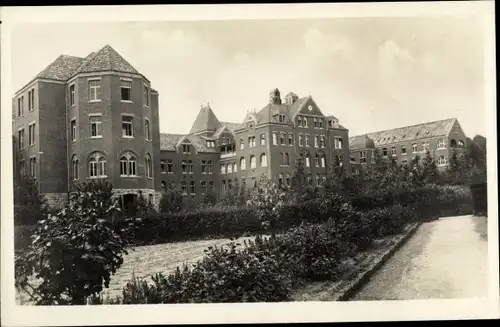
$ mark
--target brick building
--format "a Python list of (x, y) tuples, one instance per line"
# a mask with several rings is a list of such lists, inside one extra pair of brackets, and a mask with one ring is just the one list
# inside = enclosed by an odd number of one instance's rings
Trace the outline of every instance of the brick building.
[(61, 55), (15, 94), (13, 101), (13, 120), (15, 177), (28, 173), (37, 178), (40, 190), (53, 205), (66, 201), (68, 192), (73, 189), (73, 183), (106, 177), (113, 185), (116, 195), (122, 195), (124, 202), (133, 199), (140, 191), (152, 201), (160, 190), (155, 188), (154, 176), (160, 172), (159, 152), (160, 144), (158, 110), (158, 93), (151, 88), (150, 81), (133, 67), (108, 45), (84, 58)]
[(158, 202), (163, 188), (169, 184), (175, 184), (185, 195), (200, 199), (209, 189), (217, 193), (232, 189), (236, 184), (249, 189), (264, 174), (282, 184), (289, 186), (295, 161), (302, 157), (310, 185), (319, 186), (326, 177), (328, 164), (340, 153), (344, 159), (345, 167), (349, 168), (348, 130), (333, 116), (325, 116), (310, 95), (300, 98), (291, 92), (282, 99), (278, 88), (269, 94), (269, 102), (260, 111), (248, 112), (241, 123), (220, 122), (208, 104), (202, 107), (189, 133), (184, 135), (159, 133), (159, 93), (151, 88), (151, 82), (133, 67), (110, 46), (106, 46), (84, 58), (61, 55), (15, 94), (13, 101), (13, 134), (15, 169), (15, 178), (28, 173), (37, 179), (41, 191), (53, 205), (63, 203), (77, 182), (106, 178), (112, 183), (116, 195), (126, 204), (132, 202), (140, 192), (153, 202)]
[(349, 137), (350, 159), (354, 175), (361, 174), (364, 166), (368, 163), (374, 163), (374, 153), (377, 149), (382, 157), (395, 159), (398, 164), (406, 164), (416, 157), (424, 157), (427, 151), (430, 151), (431, 156), (435, 159), (439, 170), (443, 171), (448, 167), (449, 159), (455, 150), (459, 154), (467, 148), (467, 139), (457, 119), (453, 118), (442, 120), (377, 132)]

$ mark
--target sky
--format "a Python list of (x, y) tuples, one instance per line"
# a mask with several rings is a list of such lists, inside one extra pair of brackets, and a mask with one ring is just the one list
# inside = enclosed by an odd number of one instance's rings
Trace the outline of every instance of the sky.
[(295, 19), (281, 20), (240, 20), (125, 23), (33, 23), (20, 25), (11, 31), (12, 85), (16, 91), (61, 54), (84, 57), (108, 44), (151, 81), (153, 88), (159, 91), (160, 131), (166, 133), (188, 133), (201, 105), (209, 103), (220, 121), (242, 122), (248, 111), (261, 109), (268, 103), (269, 93), (273, 88), (278, 88), (283, 96), (289, 92), (295, 92), (299, 97), (311, 95), (325, 115), (332, 114), (339, 118), (341, 124), (349, 129), (349, 135), (355, 135), (453, 117), (457, 118), (468, 136), (485, 133), (485, 75), (482, 25), (478, 17), (437, 16), (429, 17)]

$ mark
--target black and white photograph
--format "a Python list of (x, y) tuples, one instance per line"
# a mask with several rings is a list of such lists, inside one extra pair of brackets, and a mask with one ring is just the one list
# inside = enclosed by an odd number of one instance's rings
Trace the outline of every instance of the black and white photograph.
[(211, 5), (17, 7), (1, 8), (2, 223), (2, 320), (12, 326), (67, 324), (76, 325), (121, 323), (354, 321), (491, 318), (499, 317), (495, 50), (493, 1), (436, 2), (418, 3)]

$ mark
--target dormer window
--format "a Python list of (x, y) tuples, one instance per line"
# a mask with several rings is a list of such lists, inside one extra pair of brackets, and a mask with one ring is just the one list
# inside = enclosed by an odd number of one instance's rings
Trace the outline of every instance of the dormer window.
[(207, 146), (207, 148), (215, 148), (215, 141), (211, 140), (207, 140), (206, 142)]
[(280, 114), (279, 116), (278, 114), (278, 120), (280, 123), (284, 123), (285, 121), (285, 115)]
[(188, 144), (183, 144), (182, 147), (182, 152), (185, 154), (190, 154), (191, 152), (191, 146)]
[(333, 128), (333, 122), (334, 121), (330, 120), (328, 122), (329, 127), (332, 128)]

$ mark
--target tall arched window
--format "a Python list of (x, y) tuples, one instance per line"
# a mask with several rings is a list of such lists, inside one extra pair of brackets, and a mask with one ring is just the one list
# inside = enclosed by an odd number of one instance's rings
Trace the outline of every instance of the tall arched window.
[(253, 155), (251, 155), (250, 158), (250, 167), (251, 169), (256, 168), (256, 157)]
[(228, 163), (227, 166), (227, 173), (229, 174), (233, 172), (233, 167), (232, 163)]
[(316, 167), (320, 167), (319, 156), (317, 153), (315, 156), (315, 165)]
[(284, 163), (285, 165), (289, 165), (290, 163), (289, 159), (289, 155), (288, 153), (284, 153)]
[(266, 153), (262, 153), (260, 157), (260, 166), (263, 167), (267, 167), (267, 157)]
[(89, 177), (92, 178), (98, 178), (107, 177), (106, 174), (106, 157), (103, 153), (99, 152), (93, 152), (89, 157), (88, 161), (89, 173)]
[(152, 161), (151, 156), (150, 154), (146, 154), (145, 165), (146, 163), (146, 176), (147, 178), (151, 178), (153, 177), (152, 166)]
[(246, 159), (243, 157), (241, 157), (240, 160), (240, 170), (245, 170), (246, 168)]
[(442, 149), (446, 148), (446, 144), (445, 140), (441, 140), (443, 139), (439, 140), (437, 145), (437, 149)]
[(78, 180), (79, 178), (79, 163), (78, 158), (75, 154), (72, 159), (72, 179), (74, 180)]
[(305, 165), (306, 167), (310, 167), (310, 158), (309, 154), (306, 154), (305, 157)]
[(281, 172), (279, 175), (278, 182), (279, 187), (282, 187), (283, 185), (284, 176)]
[(120, 175), (123, 176), (136, 176), (137, 172), (136, 162), (136, 158), (135, 154), (129, 151), (125, 152), (120, 158)]
[(323, 155), (321, 155), (321, 167), (326, 167), (326, 157), (323, 153)]

